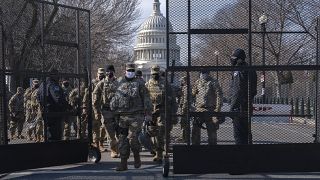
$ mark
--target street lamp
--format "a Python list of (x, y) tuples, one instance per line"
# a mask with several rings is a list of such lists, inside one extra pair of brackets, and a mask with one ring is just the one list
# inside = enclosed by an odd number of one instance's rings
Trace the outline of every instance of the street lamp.
[[(262, 65), (265, 66), (265, 43), (266, 29), (266, 25), (268, 21), (268, 16), (265, 14), (264, 14), (259, 18), (259, 22), (261, 26), (262, 32)], [(263, 77), (261, 78), (262, 84), (262, 99), (264, 105), (265, 103), (265, 97), (266, 99), (265, 94), (265, 71), (263, 71)]]
[[(218, 67), (219, 63), (218, 65), (219, 55), (219, 51), (215, 51), (214, 53), (216, 57), (216, 67)], [(219, 73), (217, 69), (216, 74), (216, 78), (218, 81), (219, 77)]]

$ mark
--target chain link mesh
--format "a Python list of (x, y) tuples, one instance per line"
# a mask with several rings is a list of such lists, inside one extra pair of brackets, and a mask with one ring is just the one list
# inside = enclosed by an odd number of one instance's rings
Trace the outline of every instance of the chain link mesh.
[[(16, 92), (16, 87), (22, 86), (25, 90), (32, 86), (32, 79), (38, 79), (42, 83), (50, 76), (49, 72), (53, 69), (60, 71), (57, 75), (61, 86), (63, 80), (68, 80), (72, 89), (77, 89), (79, 93), (81, 84), (87, 84), (86, 69), (87, 65), (89, 42), (89, 13), (80, 9), (74, 8), (69, 8), (51, 4), (32, 1), (16, 0), (18, 1), (5, 1), (0, 4), (4, 16), (2, 17), (6, 37), (5, 42), (5, 68), (1, 66), (0, 70), (5, 69), (7, 73), (6, 78), (6, 84), (8, 84), (6, 102), (8, 103), (10, 99)], [(79, 121), (81, 110), (78, 105), (74, 110), (68, 110), (68, 113), (62, 113), (62, 129), (65, 129), (66, 122), (72, 121), (70, 138), (64, 139), (79, 139), (79, 129), (81, 125)], [(10, 132), (10, 118), (8, 118), (8, 132), (9, 144), (30, 143), (35, 142), (35, 133), (33, 130), (30, 140), (27, 131), (35, 124), (23, 122), (22, 138), (11, 137)], [(1, 116), (1, 120), (3, 117), (3, 108), (0, 106)], [(0, 43), (3, 40), (1, 36)], [(80, 98), (78, 94), (76, 98)], [(43, 101), (42, 104), (47, 104)]]
[[(195, 88), (200, 77), (200, 69), (196, 70), (192, 67), (202, 67), (209, 72), (209, 76), (221, 87), (223, 96), (223, 104), (221, 112), (229, 113), (230, 93), (230, 81), (235, 72), (228, 69), (232, 52), (237, 48), (243, 48), (247, 54), (247, 62), (255, 66), (275, 66), (265, 71), (257, 70), (257, 94), (254, 99), (253, 114), (251, 121), (253, 144), (296, 143), (311, 143), (315, 141), (313, 135), (316, 131), (317, 101), (318, 83), (316, 61), (318, 52), (317, 48), (316, 18), (320, 16), (319, 2), (302, 0), (296, 1), (277, 1), (271, 0), (263, 1), (251, 0), (252, 9), (249, 9), (250, 1), (246, 0), (211, 1), (207, 0), (197, 0), (195, 1), (169, 1), (167, 8), (169, 15), (168, 19), (173, 28), (169, 30), (169, 49), (177, 45), (180, 47), (180, 55), (173, 54), (170, 50), (168, 75), (174, 74), (171, 83), (175, 85), (177, 90), (181, 91), (181, 78), (186, 77), (189, 71), (188, 91), (189, 109), (189, 118), (185, 124), (190, 125), (190, 131), (186, 133), (189, 139), (184, 139), (181, 116), (187, 116), (186, 111), (183, 115), (179, 109), (175, 115), (179, 121), (173, 123), (173, 128), (170, 133), (170, 144), (193, 142), (192, 132), (195, 120), (194, 112), (200, 108), (197, 104), (196, 97), (192, 92)], [(224, 122), (217, 127), (217, 144), (235, 144), (232, 118), (226, 117)], [(205, 123), (202, 123), (201, 138), (201, 144), (208, 144), (208, 137)], [(250, 11), (251, 15), (251, 35), (247, 33), (239, 33), (239, 29), (249, 29)], [(181, 93), (173, 97), (179, 105), (181, 97)], [(249, 42), (251, 36), (251, 59), (249, 53)], [(221, 67), (221, 70), (211, 69), (209, 67)], [(208, 98), (215, 98), (211, 95), (201, 95)], [(284, 66), (283, 70), (276, 67), (280, 65)], [(261, 15), (266, 15), (268, 19), (263, 19)], [(310, 70), (310, 66), (314, 66), (314, 70)], [(202, 120), (206, 118), (199, 116)]]

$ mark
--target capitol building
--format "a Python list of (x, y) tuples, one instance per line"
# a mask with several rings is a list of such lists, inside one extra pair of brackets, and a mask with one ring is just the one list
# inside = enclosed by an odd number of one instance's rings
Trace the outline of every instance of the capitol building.
[[(150, 69), (152, 65), (159, 65), (162, 70), (165, 70), (167, 66), (167, 45), (166, 28), (167, 20), (162, 14), (160, 10), (160, 4), (159, 0), (154, 0), (153, 5), (153, 11), (150, 17), (148, 17), (145, 21), (140, 27), (137, 38), (136, 46), (134, 48), (134, 62), (136, 65), (137, 69), (141, 70), (143, 74), (144, 79), (147, 80), (150, 78)], [(180, 47), (176, 43), (176, 38), (174, 35), (170, 35), (170, 60), (173, 60), (178, 63), (180, 60)], [(170, 24), (169, 29), (172, 30), (172, 26)]]

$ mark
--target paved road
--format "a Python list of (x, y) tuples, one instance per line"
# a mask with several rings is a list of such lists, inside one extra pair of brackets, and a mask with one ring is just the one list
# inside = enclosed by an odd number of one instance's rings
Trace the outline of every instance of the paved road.
[[(108, 158), (110, 153), (103, 153), (102, 163), (95, 164), (85, 163), (70, 165), (38, 169), (31, 170), (14, 173), (10, 174), (2, 179), (89, 179), (132, 180), (141, 180), (164, 179), (162, 176), (162, 166), (160, 166), (151, 162), (151, 156), (148, 152), (143, 152), (142, 155), (143, 165), (141, 169), (134, 169), (132, 162), (134, 158), (130, 157), (129, 161), (129, 170), (126, 172), (116, 172), (114, 169), (120, 159), (112, 159)], [(320, 179), (320, 173), (277, 173), (255, 174), (240, 175), (218, 174), (194, 175), (178, 175), (172, 173), (172, 166), (169, 179), (238, 179), (242, 180), (247, 179), (255, 179), (259, 180), (266, 179)]]
[[(16, 178), (17, 179), (131, 179), (162, 179), (162, 166), (155, 164), (151, 161), (152, 157), (148, 152), (142, 152), (142, 159), (144, 163), (141, 169), (134, 169), (132, 164), (133, 158), (130, 158), (129, 171), (125, 172), (115, 172), (114, 169), (120, 159), (113, 159), (109, 158), (109, 153), (103, 153), (102, 161), (98, 164), (83, 163), (65, 166), (61, 166), (48, 168), (31, 170), (9, 174), (4, 179)], [(314, 127), (302, 124), (284, 123), (265, 123), (261, 122), (252, 124), (252, 130), (254, 139), (254, 143), (311, 143), (313, 140), (312, 135), (315, 131)], [(171, 170), (170, 179), (306, 179), (320, 179), (320, 173), (283, 173), (254, 174), (233, 176), (228, 174), (187, 175), (174, 175)], [(221, 125), (218, 134), (219, 144), (234, 144), (231, 121), (227, 120), (224, 124)], [(172, 136), (172, 143), (178, 143), (177, 139), (181, 136), (181, 131), (179, 126), (173, 127)], [(206, 133), (204, 129), (202, 132), (202, 140), (205, 144), (206, 138)]]

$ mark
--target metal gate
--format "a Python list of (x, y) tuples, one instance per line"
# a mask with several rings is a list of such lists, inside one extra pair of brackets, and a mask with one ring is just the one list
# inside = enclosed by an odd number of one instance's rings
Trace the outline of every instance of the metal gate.
[[(0, 145), (0, 158), (1, 166), (0, 173), (9, 172), (31, 168), (35, 168), (81, 162), (87, 161), (89, 142), (91, 138), (91, 116), (88, 114), (88, 122), (82, 121), (81, 112), (81, 103), (79, 99), (83, 97), (81, 86), (86, 87), (91, 95), (91, 65), (90, 22), (90, 11), (85, 9), (59, 4), (55, 1), (51, 2), (38, 0), (29, 1), (21, 0), (16, 1), (5, 1), (1, 4), (6, 11), (5, 11), (1, 20), (1, 49), (0, 81), (1, 85), (0, 92), (0, 98), (1, 102), (0, 111)], [(40, 87), (44, 98), (40, 98), (41, 110), (41, 118), (37, 115), (27, 122), (22, 122), (23, 126), (21, 136), (19, 136), (19, 128), (13, 135), (12, 124), (12, 117), (9, 112), (8, 105), (12, 97), (17, 92), (17, 87), (21, 87), (26, 90), (31, 88), (31, 92), (34, 92), (33, 83), (35, 79), (39, 80)], [(61, 84), (68, 81), (70, 85), (71, 90), (75, 92), (76, 100), (74, 107), (54, 114), (48, 111), (47, 86), (49, 79), (55, 79)], [(48, 128), (49, 118), (62, 122), (59, 126), (62, 125), (64, 130), (64, 141), (53, 141), (49, 139), (54, 135), (48, 133)], [(28, 114), (32, 110), (26, 110), (26, 103), (24, 103), (24, 115), (27, 121)], [(89, 95), (89, 103), (91, 103), (91, 96)], [(91, 114), (91, 109), (88, 109), (88, 113)], [(69, 131), (69, 135), (65, 134)]]
[[(318, 123), (319, 107), (319, 38), (320, 24), (319, 3), (307, 1), (282, 1), (232, 0), (228, 1), (222, 0), (211, 1), (207, 0), (183, 0), (173, 1), (167, 0), (167, 90), (172, 89), (172, 93), (167, 93), (167, 106), (172, 98), (176, 108), (172, 111), (167, 110), (166, 147), (168, 154), (173, 149), (173, 159), (174, 173), (243, 172), (288, 171), (305, 171), (320, 170), (313, 166), (303, 167), (307, 159), (313, 164), (320, 159), (315, 150), (319, 150), (319, 127)], [(257, 73), (257, 94), (253, 100), (253, 108), (248, 102), (247, 111), (230, 111), (230, 81), (240, 72)], [(202, 97), (215, 98), (216, 94), (200, 94), (209, 92), (198, 90), (205, 85), (200, 82), (202, 72), (209, 72), (209, 77), (217, 89), (221, 89), (222, 99), (221, 108), (213, 109), (203, 108), (200, 102)], [(247, 117), (247, 142), (237, 145), (234, 134), (235, 119), (240, 116)], [(233, 51), (238, 48), (245, 49), (247, 66), (230, 66), (230, 59)], [(208, 141), (213, 144), (212, 138), (217, 138), (217, 146), (198, 146), (208, 145)], [(207, 132), (209, 128), (217, 133), (209, 138)], [(247, 79), (249, 92), (253, 89), (251, 79)], [(207, 123), (208, 116), (213, 123)], [(304, 153), (298, 152), (303, 149)], [(181, 103), (182, 98), (185, 103)]]

